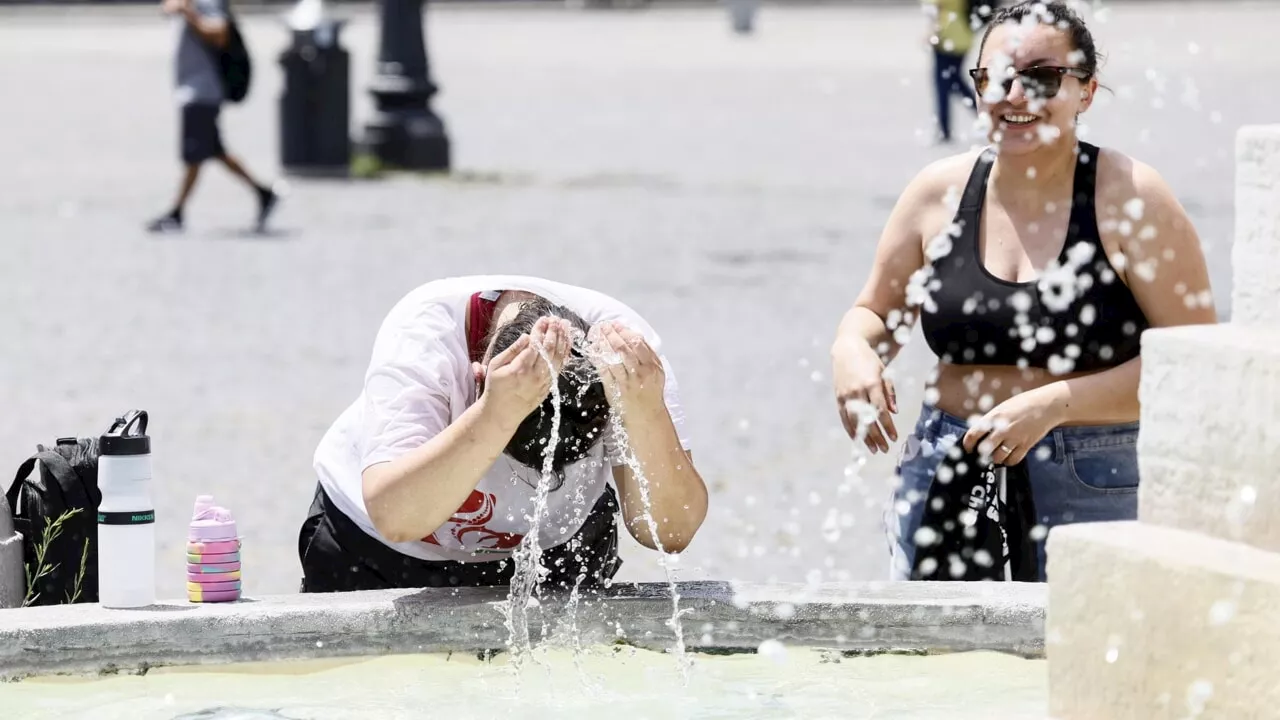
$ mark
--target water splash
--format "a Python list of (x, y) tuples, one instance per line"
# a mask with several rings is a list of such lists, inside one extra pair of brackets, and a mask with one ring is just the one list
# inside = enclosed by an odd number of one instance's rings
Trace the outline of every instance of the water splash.
[[(692, 660), (686, 650), (681, 617), (690, 610), (681, 610), (679, 603), (681, 598), (677, 585), (677, 572), (673, 566), (679, 561), (665, 551), (656, 522), (652, 513), (648, 479), (641, 464), (632, 450), (627, 433), (619, 413), (611, 408), (610, 425), (624, 462), (631, 471), (642, 501), (643, 518), (658, 552), (660, 566), (664, 569), (672, 601), (672, 615), (665, 624), (672, 630), (675, 638), (674, 656), (683, 681), (687, 686)], [(616, 407), (616, 402), (610, 404)]]
[(552, 373), (551, 392), (553, 412), (548, 449), (545, 453), (539, 481), (536, 489), (532, 514), (526, 518), (530, 523), (529, 530), (512, 554), (515, 570), (511, 582), (507, 601), (503, 609), (504, 623), (509, 635), (508, 648), (511, 654), (511, 666), (518, 677), (526, 659), (532, 656), (532, 645), (530, 641), (528, 611), (531, 605), (540, 604), (534, 593), (540, 593), (541, 583), (551, 571), (541, 563), (542, 551), (540, 534), (543, 516), (546, 512), (548, 492), (555, 481), (554, 448), (558, 445), (561, 408), (559, 384), (556, 370), (545, 347), (535, 343), (535, 348)]

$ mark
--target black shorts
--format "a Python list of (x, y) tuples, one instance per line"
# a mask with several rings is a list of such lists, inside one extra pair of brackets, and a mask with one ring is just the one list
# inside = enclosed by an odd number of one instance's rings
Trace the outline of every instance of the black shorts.
[(224, 151), (218, 126), (219, 105), (203, 104), (186, 104), (181, 109), (181, 160), (188, 165), (196, 165), (210, 159), (222, 156)]
[[(367, 534), (339, 509), (318, 484), (313, 502), (299, 534), (299, 554), (304, 576), (299, 590), (304, 593), (353, 591), (396, 588), (508, 586), (515, 570), (511, 560), (465, 563), (453, 561), (427, 561), (400, 553)], [(622, 563), (618, 555), (618, 536), (615, 518), (618, 508), (617, 496), (612, 487), (607, 487), (577, 533), (568, 542), (542, 551), (542, 565), (551, 571), (542, 583), (544, 587), (571, 589), (584, 569), (586, 577), (581, 587), (596, 586), (615, 575)]]

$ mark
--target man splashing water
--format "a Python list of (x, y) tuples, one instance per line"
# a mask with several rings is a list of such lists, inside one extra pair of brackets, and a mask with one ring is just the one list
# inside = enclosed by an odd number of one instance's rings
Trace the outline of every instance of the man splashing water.
[[(396, 588), (508, 585), (513, 581), (515, 552), (534, 528), (544, 570), (539, 582), (566, 588), (608, 581), (620, 567), (614, 517), (620, 506), (627, 530), (642, 546), (676, 553), (686, 548), (706, 516), (708, 492), (689, 455), (674, 373), (661, 353), (659, 337), (634, 310), (601, 293), (537, 278), (509, 276), (478, 276), (439, 280), (414, 289), (393, 308), (378, 332), (361, 394), (332, 425), (314, 454), (320, 484), (298, 540), (304, 593)], [(630, 447), (622, 448), (611, 431), (611, 414), (616, 415)], [(647, 503), (635, 467), (647, 478)]]

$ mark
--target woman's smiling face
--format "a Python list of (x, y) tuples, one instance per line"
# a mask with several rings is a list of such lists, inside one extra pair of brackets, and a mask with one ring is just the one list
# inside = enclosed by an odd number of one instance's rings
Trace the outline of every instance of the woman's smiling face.
[(977, 83), (980, 94), (981, 111), (990, 121), (990, 139), (999, 146), (1000, 152), (1014, 155), (1032, 152), (1063, 137), (1073, 138), (1077, 116), (1089, 108), (1097, 85), (1096, 78), (1082, 69), (1084, 54), (1073, 46), (1070, 36), (1057, 27), (1030, 18), (1023, 22), (1004, 22), (992, 28), (984, 43), (976, 72), (987, 77), (985, 83), (980, 76)]

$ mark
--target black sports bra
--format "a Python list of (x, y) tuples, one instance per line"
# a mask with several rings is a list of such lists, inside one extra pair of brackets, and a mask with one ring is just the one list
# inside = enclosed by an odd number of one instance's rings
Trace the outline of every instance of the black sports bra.
[(959, 228), (949, 252), (929, 262), (933, 274), (927, 279), (928, 298), (921, 313), (922, 330), (930, 348), (943, 362), (960, 365), (983, 364), (1045, 368), (1056, 374), (1098, 370), (1116, 366), (1139, 355), (1141, 334), (1150, 324), (1125, 283), (1119, 279), (1100, 241), (1094, 202), (1098, 147), (1080, 142), (1073, 182), (1073, 202), (1065, 242), (1059, 256), (1035, 281), (1012, 282), (993, 277), (982, 264), (978, 241), (987, 183), (996, 155), (990, 148), (982, 153), (968, 179), (955, 220)]

